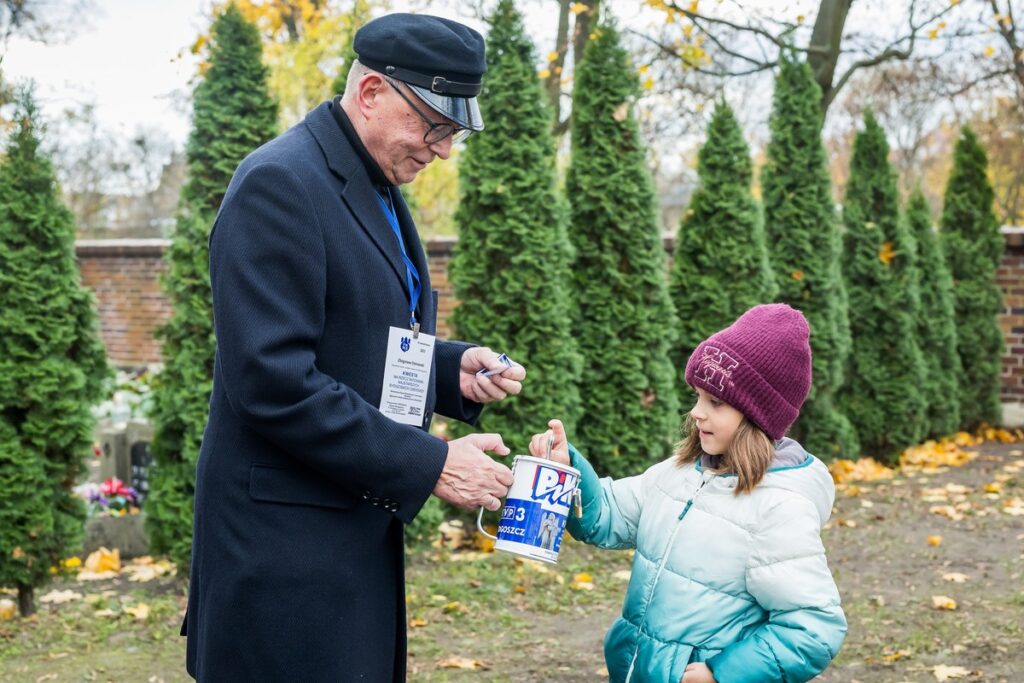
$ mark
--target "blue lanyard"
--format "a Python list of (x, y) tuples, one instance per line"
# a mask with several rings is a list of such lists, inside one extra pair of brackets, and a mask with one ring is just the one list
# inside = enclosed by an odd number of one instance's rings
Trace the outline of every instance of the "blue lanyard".
[(390, 205), (381, 194), (377, 195), (390, 225), (398, 241), (402, 258), (406, 267), (406, 276), (410, 300), (409, 308), (410, 314), (410, 327), (414, 330), (418, 329), (415, 314), (422, 287), (419, 275), (415, 265), (407, 254), (396, 214), (393, 207), (393, 202), (389, 188), (385, 188), (388, 194), (388, 199), (392, 200)]

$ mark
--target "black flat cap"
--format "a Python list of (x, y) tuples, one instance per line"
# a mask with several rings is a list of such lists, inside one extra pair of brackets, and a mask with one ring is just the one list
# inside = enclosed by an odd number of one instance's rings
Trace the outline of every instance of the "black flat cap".
[(392, 13), (368, 22), (356, 32), (353, 47), (363, 65), (407, 84), (414, 93), (434, 110), (463, 127), (475, 131), (483, 130), (483, 124), (476, 98), (482, 86), (482, 76), (486, 72), (485, 45), (482, 36), (470, 27), (441, 17), (404, 13)]

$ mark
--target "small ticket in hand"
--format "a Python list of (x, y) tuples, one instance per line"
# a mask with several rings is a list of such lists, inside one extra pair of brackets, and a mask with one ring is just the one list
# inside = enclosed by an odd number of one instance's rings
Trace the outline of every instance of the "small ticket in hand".
[(503, 372), (507, 369), (513, 367), (514, 362), (509, 359), (506, 354), (502, 353), (497, 360), (505, 366), (499, 369), (490, 369), (484, 368), (478, 371), (476, 375), (480, 376), (489, 377)]

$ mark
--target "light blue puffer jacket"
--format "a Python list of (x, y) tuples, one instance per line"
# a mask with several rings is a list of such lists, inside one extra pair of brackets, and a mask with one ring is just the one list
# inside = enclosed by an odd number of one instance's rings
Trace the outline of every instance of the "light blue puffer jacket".
[(773, 466), (752, 493), (735, 496), (736, 476), (715, 474), (697, 464), (678, 467), (673, 458), (653, 466), (641, 475), (617, 480), (599, 478), (585, 458), (570, 445), (572, 465), (581, 471), (583, 514), (580, 519), (571, 518), (567, 527), (574, 538), (604, 548), (637, 548), (622, 613), (605, 636), (605, 655), (611, 683), (678, 683), (688, 662), (706, 662), (719, 683), (806, 682), (824, 670), (840, 649), (847, 627), (838, 592), (826, 561), (819, 530), (830, 516), (835, 488), (826, 466), (790, 438), (778, 440)]

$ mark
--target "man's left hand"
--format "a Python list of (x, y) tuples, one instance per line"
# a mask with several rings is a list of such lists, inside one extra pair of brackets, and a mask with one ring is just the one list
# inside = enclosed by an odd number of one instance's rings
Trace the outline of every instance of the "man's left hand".
[[(466, 399), (479, 403), (487, 403), (503, 399), (510, 395), (518, 395), (522, 388), (521, 382), (527, 373), (524, 367), (514, 362), (510, 368), (499, 360), (499, 354), (486, 347), (473, 347), (466, 350), (461, 357), (460, 370), (460, 391)], [(500, 373), (487, 376), (478, 373), (482, 370), (501, 370)]]

